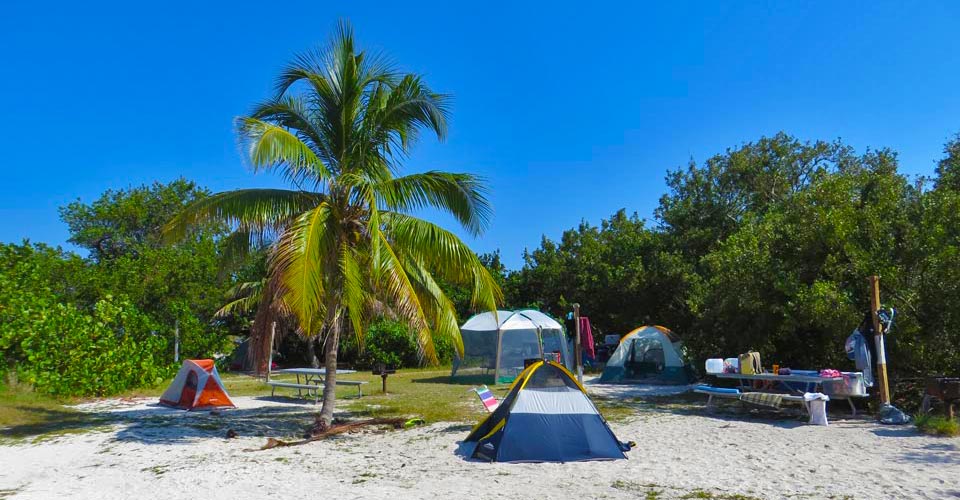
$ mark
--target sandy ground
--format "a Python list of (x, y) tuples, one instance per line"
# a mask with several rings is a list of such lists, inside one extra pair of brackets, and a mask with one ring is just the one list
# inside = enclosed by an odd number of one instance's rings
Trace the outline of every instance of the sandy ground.
[[(53, 499), (203, 498), (210, 499), (279, 498), (393, 499), (594, 498), (688, 498), (704, 490), (721, 499), (740, 494), (753, 498), (851, 498), (862, 499), (927, 498), (960, 498), (960, 440), (920, 436), (910, 427), (886, 427), (862, 420), (833, 421), (829, 427), (807, 426), (799, 418), (771, 420), (733, 412), (649, 410), (641, 403), (636, 417), (610, 426), (620, 439), (639, 442), (627, 460), (560, 464), (492, 464), (469, 460), (469, 447), (460, 443), (469, 431), (469, 425), (441, 423), (400, 431), (363, 432), (301, 446), (253, 452), (243, 450), (262, 446), (265, 435), (293, 434), (301, 428), (314, 406), (281, 399), (236, 397), (239, 408), (218, 414), (181, 412), (156, 406), (152, 400), (105, 400), (82, 408), (118, 419), (99, 431), (65, 435), (41, 441), (0, 446), (0, 498)], [(240, 438), (224, 439), (225, 428), (237, 429)]]

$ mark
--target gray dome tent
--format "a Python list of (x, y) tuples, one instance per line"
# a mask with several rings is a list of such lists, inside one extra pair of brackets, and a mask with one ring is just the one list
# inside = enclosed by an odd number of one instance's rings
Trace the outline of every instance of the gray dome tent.
[(532, 358), (556, 360), (569, 368), (571, 364), (562, 325), (540, 311), (532, 310), (509, 311), (502, 310), (495, 312), (486, 312), (473, 316), (460, 327), (464, 348), (464, 359), (455, 359), (451, 376), (455, 376), (460, 368), (477, 366), (494, 371), (494, 383), (511, 383), (524, 368), (524, 361)]

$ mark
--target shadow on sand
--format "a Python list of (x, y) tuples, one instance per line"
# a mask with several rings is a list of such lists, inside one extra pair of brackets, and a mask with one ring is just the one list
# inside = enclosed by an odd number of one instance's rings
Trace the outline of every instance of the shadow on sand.
[[(0, 437), (17, 439), (33, 437), (40, 438), (47, 436), (112, 428), (117, 429), (114, 441), (132, 441), (148, 444), (169, 444), (213, 437), (225, 438), (230, 429), (240, 436), (295, 438), (301, 437), (312, 422), (320, 407), (307, 400), (278, 397), (259, 397), (252, 399), (272, 403), (254, 408), (224, 409), (213, 411), (188, 411), (166, 407), (157, 403), (139, 404), (129, 408), (117, 407), (89, 408), (85, 411), (22, 408), (27, 411), (44, 413), (44, 419), (53, 423), (19, 425), (0, 429)], [(335, 417), (344, 418), (350, 414), (338, 411)]]
[(16, 425), (0, 429), (0, 437), (11, 439), (21, 439), (31, 437), (41, 438), (40, 437), (94, 430), (108, 425), (116, 421), (106, 415), (74, 411), (22, 406), (16, 410), (36, 414), (42, 417), (43, 423), (35, 423)]

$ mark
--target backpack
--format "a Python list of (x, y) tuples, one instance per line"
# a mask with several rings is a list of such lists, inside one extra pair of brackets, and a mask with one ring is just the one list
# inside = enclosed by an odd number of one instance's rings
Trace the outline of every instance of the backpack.
[(759, 353), (754, 351), (749, 351), (748, 353), (739, 355), (739, 359), (740, 373), (745, 375), (758, 374), (762, 373), (762, 367)]

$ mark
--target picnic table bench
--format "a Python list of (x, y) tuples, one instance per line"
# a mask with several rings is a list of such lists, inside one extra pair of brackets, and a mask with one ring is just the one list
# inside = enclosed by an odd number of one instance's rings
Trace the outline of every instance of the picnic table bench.
[[(271, 386), (271, 396), (275, 395), (275, 389), (279, 387), (297, 389), (298, 395), (302, 397), (304, 390), (308, 396), (312, 393), (315, 398), (315, 404), (319, 402), (320, 390), (324, 382), (324, 377), (327, 371), (323, 368), (290, 368), (273, 371), (272, 373), (292, 374), (296, 375), (296, 382), (291, 382), (268, 380), (267, 384)], [(349, 380), (338, 379), (336, 381), (336, 385), (356, 386), (358, 390), (358, 397), (362, 397), (362, 385), (367, 384), (367, 381)], [(355, 370), (338, 370), (337, 374), (344, 374), (355, 373)]]
[[(725, 398), (741, 400), (741, 396), (748, 394), (737, 389), (728, 389), (703, 386), (698, 386), (694, 388), (694, 392), (707, 395), (708, 399), (707, 406), (711, 407), (714, 397), (721, 399)], [(798, 402), (804, 402), (804, 396), (785, 394), (777, 394), (783, 401)]]

